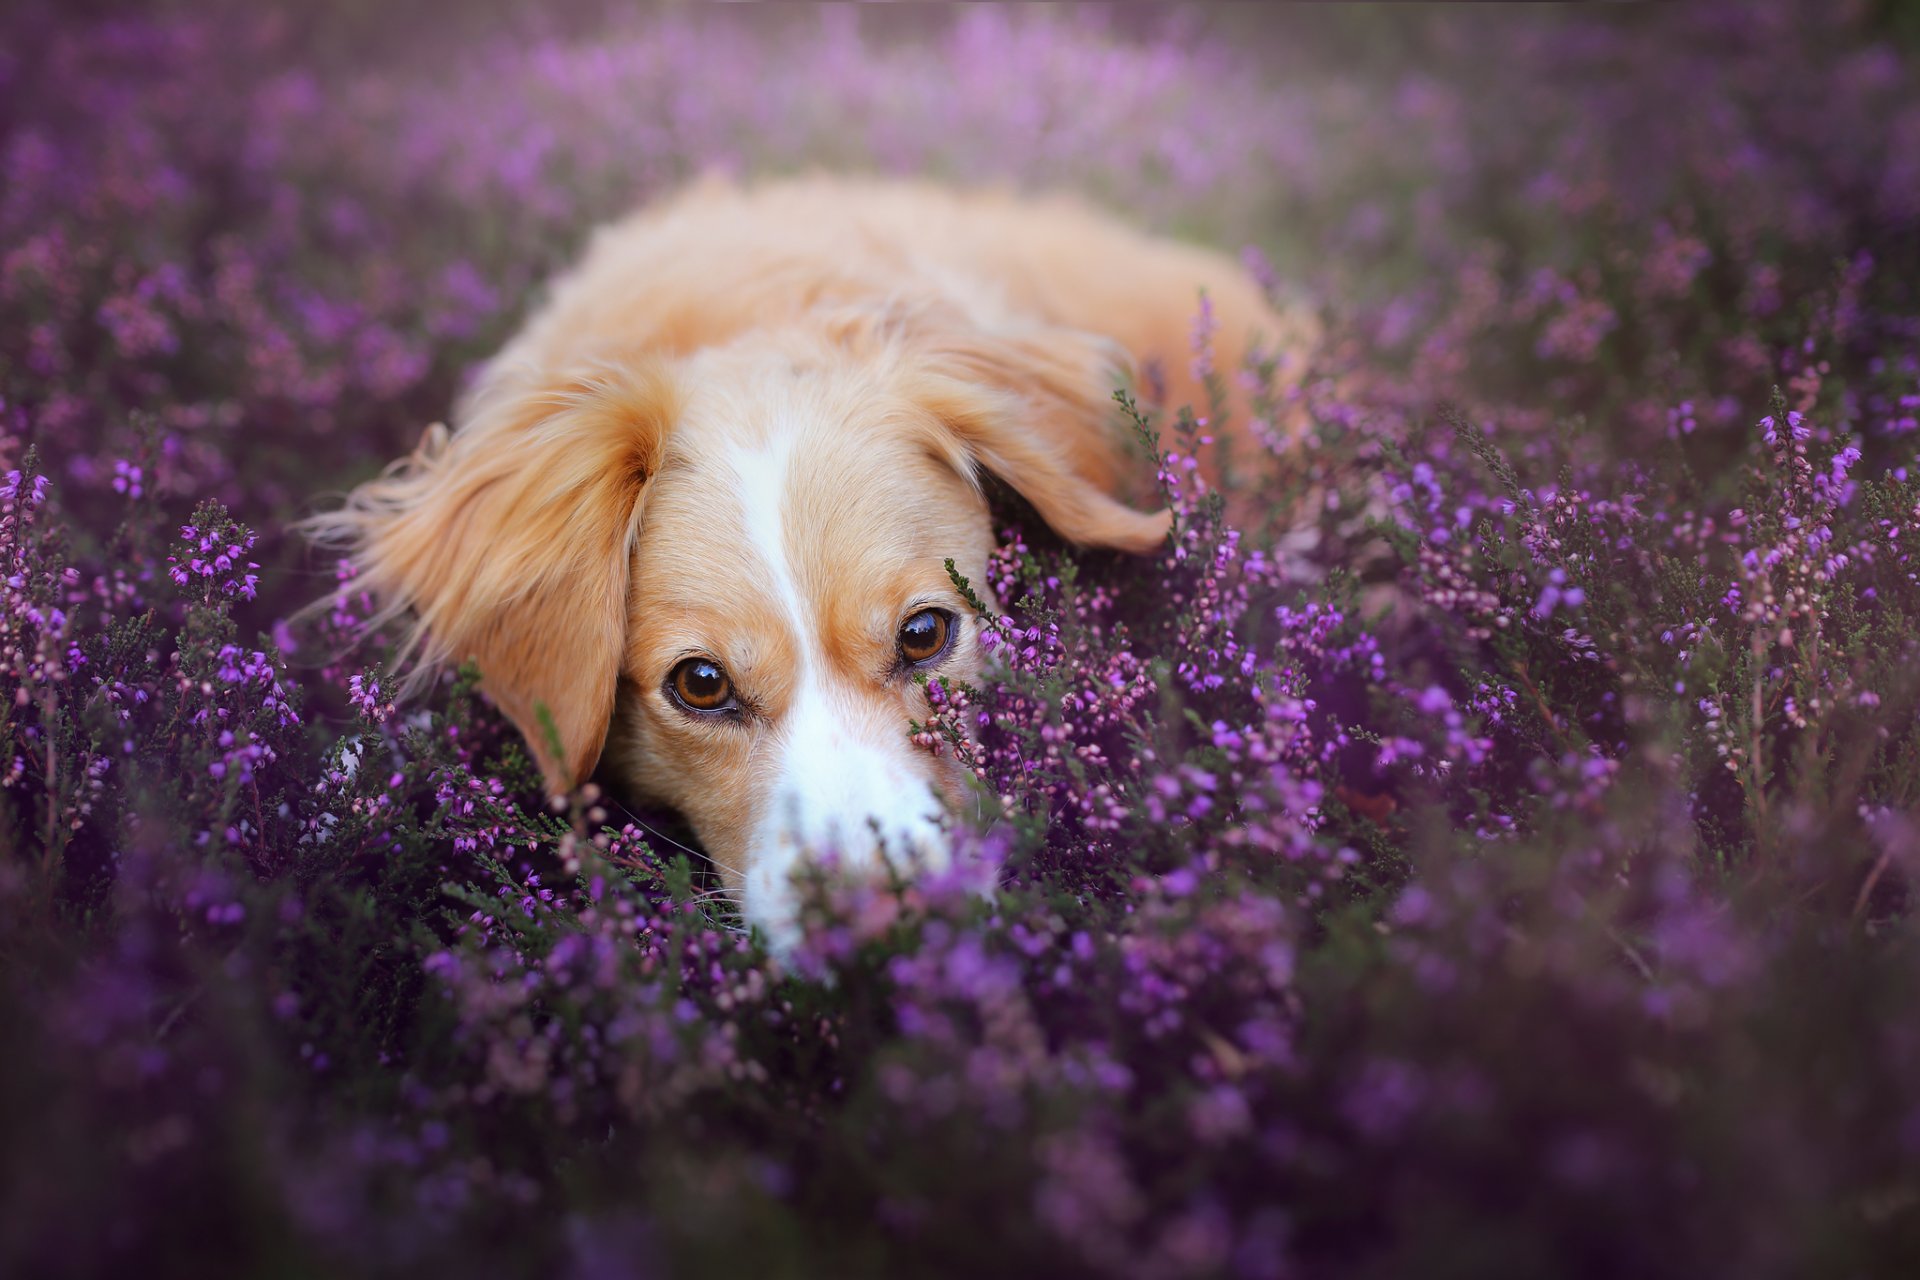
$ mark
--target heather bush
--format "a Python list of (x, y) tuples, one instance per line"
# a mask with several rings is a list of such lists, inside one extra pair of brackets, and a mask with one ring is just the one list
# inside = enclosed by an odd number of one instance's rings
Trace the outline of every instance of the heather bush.
[[(0, 918), (0, 1268), (8, 1274), (1006, 1274), (1176, 1276), (1904, 1275), (1920, 1262), (1920, 959), (1907, 896), (1920, 858), (1920, 458), (1920, 108), (1909, 25), (1872, 7), (1810, 4), (1468, 12), (765, 14), (458, 15), (395, 30), (384, 13), (9, 13), (0, 61)], [(1318, 301), (1330, 339), (1288, 394), (1266, 366), (1211, 371), (1254, 391), (1250, 421), (1114, 404), (1176, 522), (1162, 553), (1140, 560), (1073, 552), (1009, 498), (988, 583), (968, 583), (999, 661), (983, 688), (934, 681), (921, 743), (960, 754), (980, 783), (955, 874), (913, 884), (810, 883), (804, 942), (780, 962), (744, 932), (676, 822), (595, 786), (550, 807), (525, 747), (458, 671), (411, 700), (351, 575), (289, 534), (294, 519), (412, 446), (594, 222), (709, 166), (772, 173), (819, 163), (1080, 186), (1154, 224), (1242, 246), (1255, 273)], [(1192, 358), (1210, 370), (1211, 315), (1196, 298)]]

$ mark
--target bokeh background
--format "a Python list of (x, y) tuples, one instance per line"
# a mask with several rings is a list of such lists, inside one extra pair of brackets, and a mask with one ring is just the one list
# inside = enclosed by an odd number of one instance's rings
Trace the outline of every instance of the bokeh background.
[[(24, 0), (0, 17), (0, 774), (0, 1269), (10, 1274), (1123, 1275), (1906, 1275), (1920, 1263), (1920, 984), (1906, 884), (1915, 870), (1920, 518), (1920, 20), (1911, 4), (1326, 6), (70, 5)], [(1004, 866), (997, 905), (937, 884), (905, 894), (825, 889), (796, 975), (740, 933), (670, 820), (599, 796), (550, 813), (518, 744), (462, 678), (402, 706), (350, 579), (290, 528), (415, 444), (597, 223), (705, 171), (771, 175), (820, 167), (1081, 191), (1148, 226), (1238, 252), (1261, 280), (1320, 311), (1329, 340), (1293, 391), (1261, 395), (1240, 447), (1262, 454), (1282, 414), (1313, 423), (1242, 484), (1231, 529), (1188, 466), (1204, 445), (1172, 415), (1154, 422), (1157, 484), (1180, 518), (1166, 556), (1135, 565), (1070, 553), (1012, 509), (994, 569), (1005, 668), (988, 689), (943, 689), (939, 723), (1006, 810), (977, 848)]]
[(364, 478), (370, 461), (406, 452), (596, 223), (711, 168), (745, 175), (844, 167), (1088, 192), (1155, 228), (1265, 255), (1277, 278), (1332, 304), (1436, 392), (1431, 376), (1506, 359), (1486, 330), (1432, 333), (1439, 314), (1479, 287), (1501, 320), (1540, 327), (1523, 370), (1550, 414), (1693, 399), (1708, 414), (1734, 387), (1687, 384), (1699, 372), (1772, 375), (1743, 332), (1682, 333), (1656, 315), (1626, 326), (1604, 286), (1637, 273), (1641, 294), (1686, 297), (1697, 282), (1790, 310), (1774, 279), (1783, 268), (1853, 255), (1911, 224), (1914, 120), (1896, 39), (1906, 9), (1852, 4), (1817, 22), (1793, 6), (1667, 15), (1650, 6), (1396, 13), (1359, 5), (1282, 14), (1223, 7), (662, 6), (639, 11), (560, 5), (536, 16), (487, 5), (394, 15), (378, 5), (245, 14), (189, 5), (75, 18), (65, 6), (17, 9), (5, 67), (10, 320), (24, 345), (12, 366), (40, 380), (8, 401), (33, 419), (77, 494), (111, 491), (109, 460), (149, 453), (157, 484), (221, 498), (278, 530), (321, 489)]

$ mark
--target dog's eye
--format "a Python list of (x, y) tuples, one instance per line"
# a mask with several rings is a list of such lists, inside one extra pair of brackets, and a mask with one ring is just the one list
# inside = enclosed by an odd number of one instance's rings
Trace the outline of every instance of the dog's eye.
[(668, 688), (675, 700), (689, 710), (700, 712), (718, 711), (729, 707), (734, 701), (730, 679), (718, 663), (708, 658), (690, 658), (679, 663), (669, 675)]
[(941, 609), (924, 609), (910, 616), (901, 626), (897, 638), (898, 650), (902, 659), (910, 665), (924, 665), (942, 656), (947, 650), (951, 635), (953, 616)]

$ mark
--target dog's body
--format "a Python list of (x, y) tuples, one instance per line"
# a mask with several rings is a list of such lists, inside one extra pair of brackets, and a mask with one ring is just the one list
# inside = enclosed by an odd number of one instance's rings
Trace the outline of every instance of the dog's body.
[(806, 852), (829, 844), (854, 865), (897, 851), (941, 861), (940, 812), (965, 793), (957, 765), (909, 743), (907, 721), (927, 717), (917, 672), (972, 678), (984, 657), (945, 560), (980, 585), (993, 534), (976, 473), (997, 474), (1068, 540), (1143, 553), (1162, 541), (1169, 517), (1132, 510), (1114, 497), (1125, 461), (1112, 428), (1111, 394), (1126, 366), (1157, 365), (1171, 405), (1206, 402), (1190, 371), (1189, 334), (1203, 288), (1218, 322), (1217, 364), (1234, 370), (1252, 332), (1298, 350), (1311, 325), (1275, 312), (1247, 276), (1219, 255), (1138, 234), (1077, 204), (868, 181), (813, 179), (744, 190), (711, 181), (599, 233), (579, 266), (485, 372), (449, 439), (439, 439), (315, 526), (356, 549), (361, 578), (395, 613), (410, 609), (427, 664), (477, 658), (487, 692), (522, 729), (555, 790), (579, 784), (603, 758), (617, 786), (686, 815), (750, 919), (781, 941), (793, 927), (789, 872)]

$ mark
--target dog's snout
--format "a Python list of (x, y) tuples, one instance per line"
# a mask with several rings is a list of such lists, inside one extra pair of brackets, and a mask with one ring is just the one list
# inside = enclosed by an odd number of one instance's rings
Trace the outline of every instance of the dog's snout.
[(850, 870), (877, 868), (886, 863), (920, 862), (936, 852), (942, 839), (939, 802), (932, 787), (916, 778), (887, 777), (867, 779), (869, 785), (849, 788), (845, 794), (826, 802), (794, 790), (784, 793), (777, 802), (770, 830), (771, 842), (791, 850), (798, 858), (831, 854)]
[(892, 872), (904, 875), (945, 868), (949, 857), (942, 802), (933, 782), (918, 771), (902, 734), (898, 745), (859, 731), (825, 705), (798, 706), (781, 745), (780, 767), (764, 803), (748, 856), (741, 903), (748, 922), (760, 926), (777, 952), (799, 940), (796, 872), (812, 865), (859, 876)]

